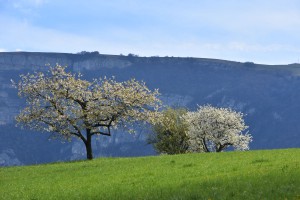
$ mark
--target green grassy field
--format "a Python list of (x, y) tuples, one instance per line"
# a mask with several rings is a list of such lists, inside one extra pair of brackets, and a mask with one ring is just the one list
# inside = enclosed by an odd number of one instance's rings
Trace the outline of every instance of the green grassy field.
[(189, 199), (292, 199), (300, 199), (300, 149), (285, 149), (281, 150), (273, 150), (237, 152), (194, 154), (132, 158), (102, 158), (91, 161), (86, 161), (19, 167), (12, 167), (0, 168), (0, 199), (7, 199), (123, 199), (168, 199), (172, 200)]

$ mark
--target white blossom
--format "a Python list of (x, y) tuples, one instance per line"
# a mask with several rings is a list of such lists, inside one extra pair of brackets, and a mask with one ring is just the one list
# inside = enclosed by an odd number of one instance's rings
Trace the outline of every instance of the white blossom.
[(19, 96), (25, 98), (27, 105), (16, 118), (19, 124), (33, 129), (55, 133), (59, 136), (69, 139), (73, 136), (80, 138), (87, 146), (92, 135), (98, 134), (107, 135), (111, 134), (110, 129), (127, 124), (133, 123), (137, 121), (144, 121), (154, 123), (159, 114), (158, 111), (161, 103), (158, 98), (159, 94), (158, 90), (151, 91), (146, 86), (144, 82), (139, 82), (133, 79), (128, 81), (118, 82), (113, 78), (95, 79), (91, 82), (81, 79), (81, 74), (73, 74), (65, 71), (65, 67), (58, 65), (49, 69), (48, 73), (37, 72), (32, 74), (20, 75), (21, 79), (18, 84), (13, 83), (18, 89)]
[(205, 152), (214, 151), (219, 152), (224, 150), (229, 146), (233, 146), (237, 150), (249, 150), (249, 144), (252, 140), (252, 136), (245, 130), (249, 127), (245, 125), (243, 118), (243, 113), (234, 111), (229, 108), (218, 108), (207, 105), (205, 106), (200, 106), (196, 112), (188, 112), (184, 117), (188, 124), (189, 129), (187, 134), (189, 138), (190, 152)]

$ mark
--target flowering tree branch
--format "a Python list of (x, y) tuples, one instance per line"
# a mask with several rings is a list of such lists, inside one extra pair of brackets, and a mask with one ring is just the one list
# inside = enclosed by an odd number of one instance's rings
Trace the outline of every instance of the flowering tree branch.
[(95, 79), (91, 82), (81, 79), (81, 74), (74, 74), (67, 72), (63, 66), (58, 65), (51, 68), (46, 74), (38, 72), (32, 74), (20, 75), (21, 79), (18, 84), (14, 83), (18, 90), (19, 96), (25, 98), (27, 105), (16, 118), (19, 124), (24, 127), (28, 127), (32, 129), (56, 133), (64, 138), (69, 139), (74, 136), (80, 138), (86, 146), (88, 159), (92, 159), (91, 136), (98, 134), (109, 136), (111, 135), (111, 128), (116, 128), (128, 123), (133, 123), (136, 121), (143, 121), (151, 123), (155, 123), (161, 103), (158, 97), (158, 90), (151, 91), (146, 86), (144, 82), (139, 82), (133, 79), (125, 82), (118, 82), (113, 79), (104, 78), (102, 79)]
[(245, 123), (243, 119), (243, 114), (240, 112), (236, 112), (228, 108), (216, 108), (209, 105), (199, 107), (197, 111), (193, 112), (189, 112), (183, 117), (189, 125), (189, 129), (187, 134), (189, 138), (189, 145), (190, 151), (195, 152), (209, 152), (211, 151), (220, 152), (231, 146), (238, 150), (245, 150), (249, 149), (249, 144), (252, 140), (252, 136), (248, 132), (244, 133), (248, 127)]

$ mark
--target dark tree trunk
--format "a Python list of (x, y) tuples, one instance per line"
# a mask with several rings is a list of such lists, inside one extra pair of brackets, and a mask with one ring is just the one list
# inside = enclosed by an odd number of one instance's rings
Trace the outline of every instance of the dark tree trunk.
[(230, 145), (234, 145), (231, 143), (226, 143), (222, 145), (222, 143), (221, 145), (220, 143), (218, 148), (216, 148), (216, 152), (221, 152), (225, 149)]
[(210, 152), (207, 146), (205, 138), (202, 139), (202, 140), (204, 148), (205, 153), (206, 152)]
[(216, 152), (221, 152), (223, 149), (221, 145), (218, 147), (216, 147)]
[(87, 136), (85, 144), (86, 150), (87, 159), (90, 160), (94, 159), (93, 158), (92, 147), (92, 143), (91, 138), (92, 136), (89, 129), (87, 129), (86, 132)]

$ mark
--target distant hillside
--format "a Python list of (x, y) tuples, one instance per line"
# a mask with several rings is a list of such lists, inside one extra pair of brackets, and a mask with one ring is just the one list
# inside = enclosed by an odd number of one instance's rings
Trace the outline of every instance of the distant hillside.
[[(300, 147), (300, 94), (299, 90), (300, 86), (300, 64), (274, 66), (268, 65), (260, 65), (249, 62), (243, 63), (213, 59), (195, 58), (161, 57), (147, 57), (107, 55), (98, 54), (97, 52), (80, 54), (12, 52), (14, 53), (0, 53), (0, 133), (1, 137), (0, 144), (0, 165), (6, 165), (27, 164), (84, 158), (84, 147), (79, 141), (75, 140), (71, 143), (63, 144), (59, 141), (48, 141), (48, 135), (26, 130), (15, 127), (14, 117), (24, 105), (24, 101), (17, 98), (17, 92), (11, 85), (10, 79), (18, 81), (19, 75), (37, 70), (46, 70), (45, 64), (56, 65), (54, 64), (68, 65), (70, 70), (82, 73), (87, 80), (102, 76), (115, 76), (118, 81), (126, 80), (133, 77), (139, 80), (144, 80), (150, 88), (159, 88), (164, 102), (170, 105), (180, 105), (195, 109), (197, 104), (201, 105), (209, 103), (215, 106), (231, 107), (247, 114), (246, 121), (254, 138), (251, 149), (263, 149)], [(100, 136), (99, 140), (95, 140), (94, 147), (96, 156), (139, 156), (156, 154), (151, 146), (145, 143), (146, 131), (142, 130), (136, 135), (118, 132), (111, 137)]]

